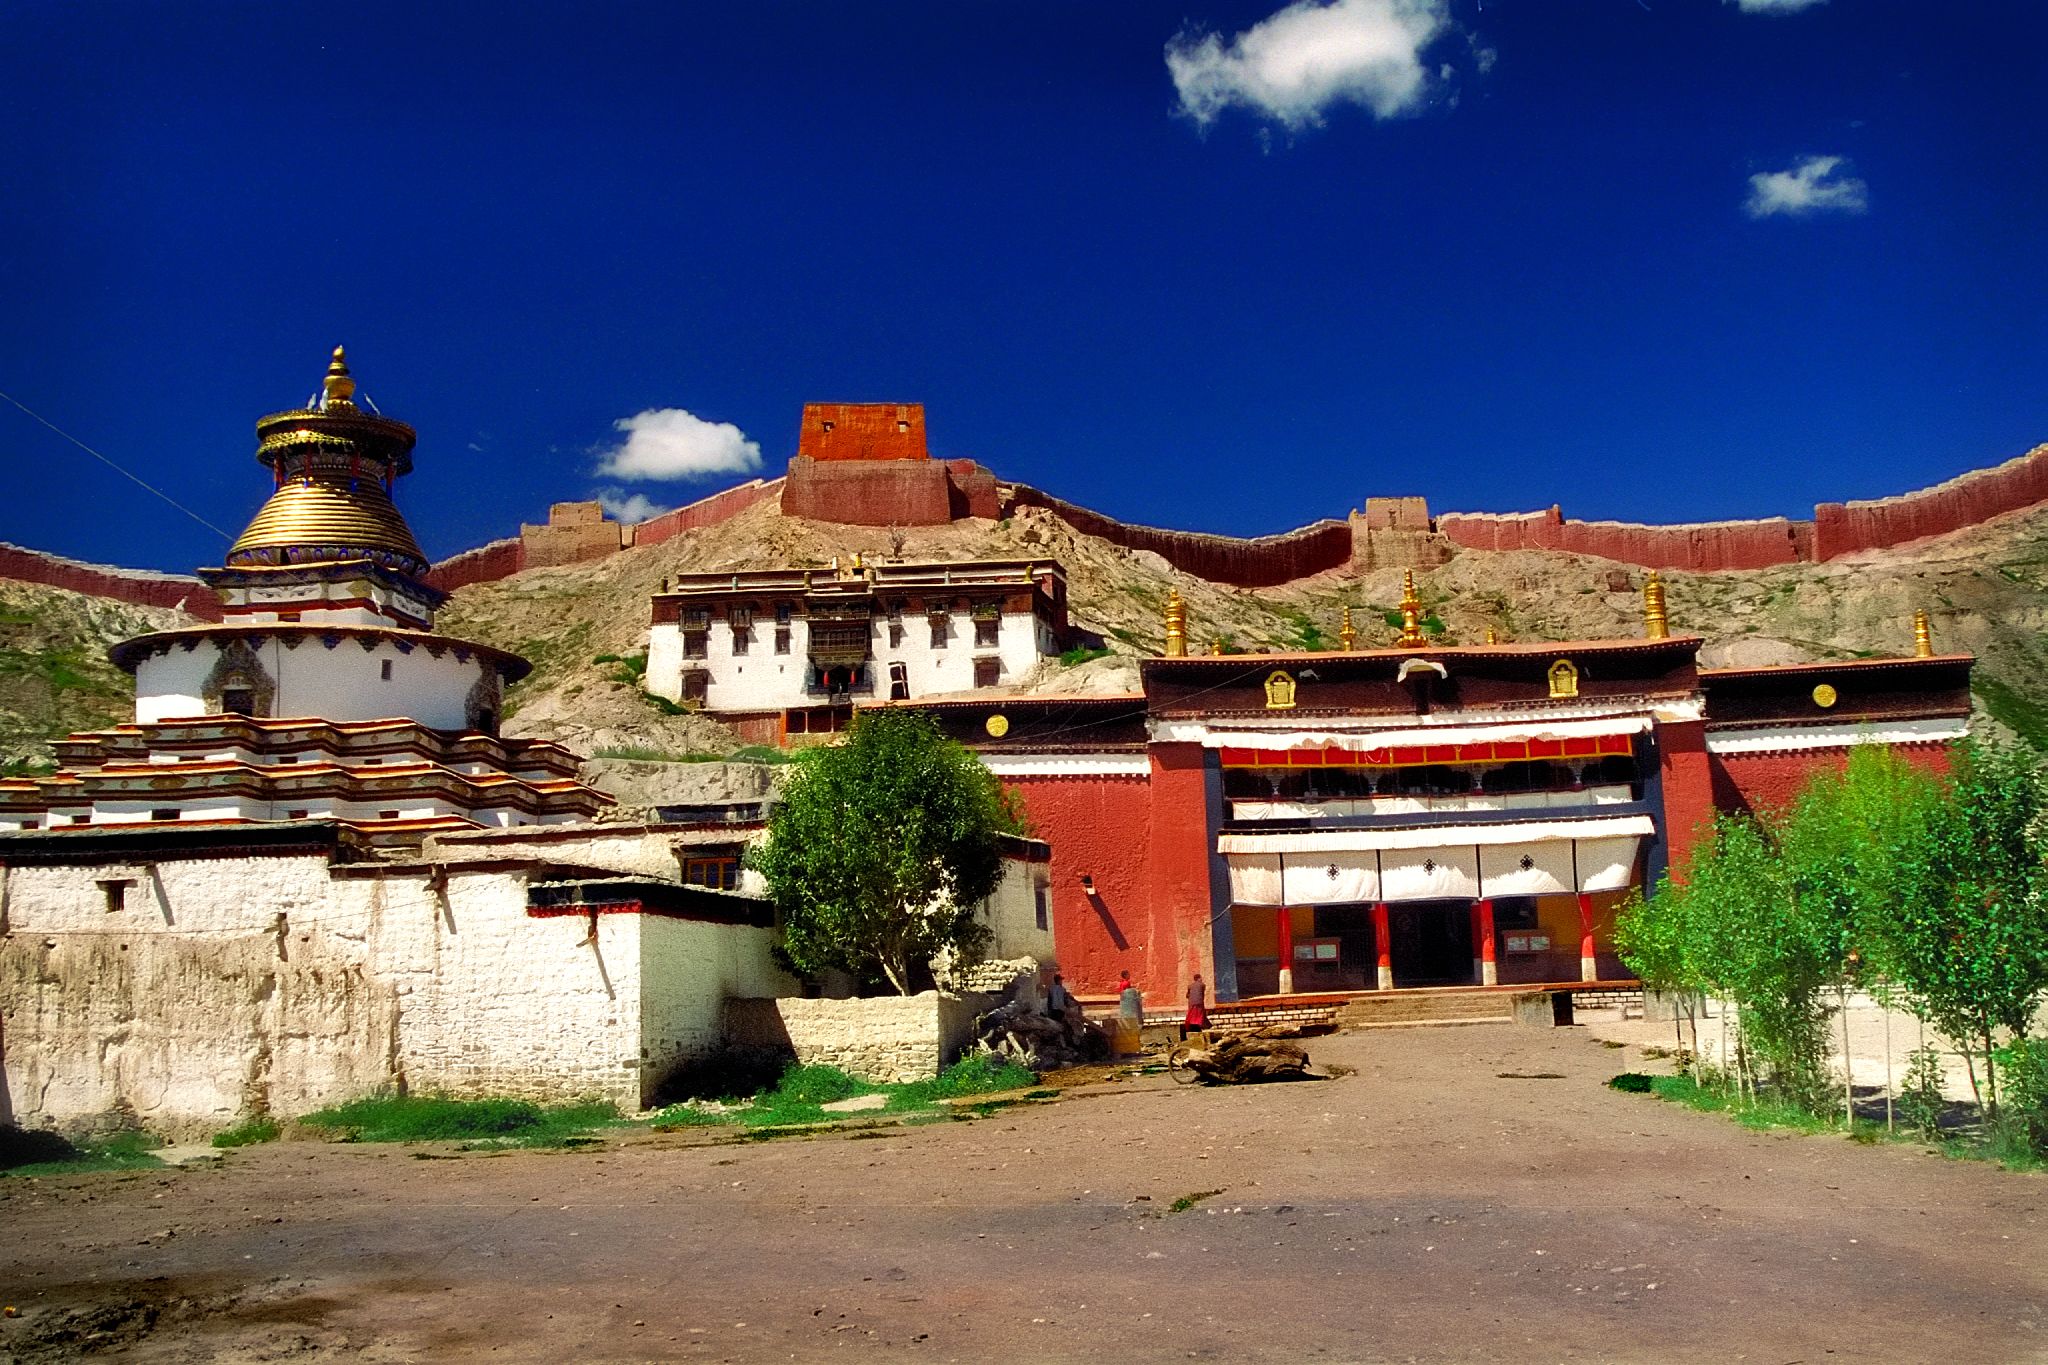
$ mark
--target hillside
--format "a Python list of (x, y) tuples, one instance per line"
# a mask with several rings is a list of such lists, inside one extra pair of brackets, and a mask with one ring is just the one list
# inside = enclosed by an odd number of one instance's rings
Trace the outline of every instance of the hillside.
[(106, 658), (106, 647), (121, 638), (196, 622), (193, 618), (170, 608), (140, 606), (56, 588), (0, 579), (0, 762), (11, 768), (42, 765), (50, 760), (49, 740), (76, 731), (100, 727), (132, 718), (133, 690), (129, 677)]
[[(1112, 654), (1071, 668), (1052, 661), (1024, 684), (1033, 691), (1122, 691), (1136, 686), (1135, 658), (1160, 648), (1164, 596), (1176, 586), (1188, 601), (1193, 648), (1220, 637), (1236, 650), (1334, 646), (1342, 605), (1351, 603), (1363, 645), (1387, 645), (1404, 555), (1422, 561), (1417, 584), (1446, 642), (1477, 643), (1491, 627), (1506, 641), (1630, 636), (1640, 632), (1640, 569), (1555, 551), (1462, 549), (1437, 536), (1376, 537), (1372, 555), (1393, 565), (1338, 569), (1273, 588), (1237, 589), (1177, 572), (1161, 558), (1080, 533), (1050, 510), (1025, 506), (1004, 522), (972, 521), (895, 531), (787, 519), (769, 501), (716, 526), (583, 565), (535, 570), (456, 591), (441, 616), (441, 629), (523, 653), (537, 667), (508, 697), (507, 732), (554, 738), (588, 754), (729, 754), (739, 743), (729, 729), (703, 716), (671, 714), (639, 689), (632, 659), (645, 650), (650, 595), (666, 574), (774, 564), (826, 566), (836, 554), (889, 555), (896, 535), (906, 558), (1053, 556), (1067, 567), (1075, 623), (1101, 637)], [(1979, 711), (1997, 727), (2048, 745), (2048, 505), (1898, 549), (1746, 572), (1666, 575), (1674, 629), (1706, 635), (1709, 664), (1756, 664), (1908, 652), (1913, 607), (1929, 608), (1938, 649), (1976, 652)], [(128, 679), (105, 659), (106, 646), (129, 635), (193, 622), (181, 612), (0, 579), (0, 761), (46, 762), (50, 738), (128, 718), (132, 699)]]
[[(1050, 555), (1067, 567), (1075, 623), (1100, 635), (1114, 655), (1072, 669), (1052, 662), (1024, 685), (1031, 690), (1115, 691), (1136, 684), (1130, 659), (1159, 649), (1165, 593), (1176, 586), (1188, 601), (1193, 648), (1220, 636), (1234, 650), (1334, 646), (1342, 605), (1351, 603), (1363, 645), (1385, 645), (1393, 634), (1383, 616), (1399, 598), (1401, 569), (1353, 565), (1273, 588), (1241, 589), (1192, 578), (1147, 551), (1134, 552), (1078, 532), (1050, 510), (1026, 507), (1004, 522), (972, 521), (895, 531), (785, 518), (771, 502), (754, 507), (720, 525), (585, 565), (536, 570), (458, 591), (442, 616), (443, 628), (517, 651), (536, 661), (535, 675), (511, 693), (509, 731), (552, 736), (583, 750), (730, 751), (731, 732), (702, 717), (666, 715), (637, 689), (630, 664), (595, 662), (605, 655), (627, 659), (645, 649), (649, 596), (668, 573), (773, 565), (826, 566), (836, 554), (886, 556), (896, 535), (905, 559)], [(1910, 652), (1912, 610), (1929, 608), (1938, 649), (1977, 653), (1980, 709), (2003, 726), (2048, 743), (2048, 505), (1908, 547), (1758, 571), (1666, 575), (1674, 629), (1706, 635), (1709, 664), (1758, 664)], [(1414, 536), (1393, 547), (1434, 565), (1417, 571), (1419, 589), (1448, 642), (1477, 643), (1491, 627), (1506, 641), (1630, 636), (1640, 632), (1640, 570), (1558, 551), (1461, 549), (1436, 536)]]

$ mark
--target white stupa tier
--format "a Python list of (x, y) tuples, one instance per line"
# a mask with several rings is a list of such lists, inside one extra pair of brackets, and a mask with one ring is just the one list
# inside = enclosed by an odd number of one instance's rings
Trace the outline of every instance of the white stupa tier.
[(408, 425), (358, 408), (343, 352), (337, 347), (317, 406), (265, 416), (258, 424), (258, 460), (273, 470), (277, 488), (217, 568), (199, 570), (223, 601), (221, 623), (154, 633), (115, 645), (110, 657), (136, 678), (135, 724), (71, 737), (55, 746), (63, 768), (49, 778), (0, 781), (0, 830), (161, 821), (339, 820), (365, 828), (385, 842), (451, 829), (588, 820), (609, 798), (576, 780), (576, 756), (552, 743), (497, 738), (505, 688), (531, 670), (527, 661), (493, 647), (433, 633), (433, 616), (445, 596), (423, 580), (428, 564), (389, 494), (395, 479), (410, 470), (415, 434)]

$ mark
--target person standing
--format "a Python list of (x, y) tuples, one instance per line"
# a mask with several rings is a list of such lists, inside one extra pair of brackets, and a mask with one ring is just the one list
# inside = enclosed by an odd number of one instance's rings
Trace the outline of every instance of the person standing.
[(1190, 1031), (1207, 1029), (1206, 1006), (1206, 985), (1200, 973), (1196, 971), (1193, 975), (1187, 994), (1187, 1010), (1182, 1029), (1182, 1038), (1185, 1039)]

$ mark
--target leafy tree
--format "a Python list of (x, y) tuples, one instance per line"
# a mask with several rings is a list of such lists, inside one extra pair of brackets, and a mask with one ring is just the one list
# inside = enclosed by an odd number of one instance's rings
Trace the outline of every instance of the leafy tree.
[(1919, 1013), (1965, 1056), (1975, 1088), (1978, 1060), (1983, 1061), (1986, 1089), (1979, 1093), (1995, 1116), (1998, 1102), (1994, 1035), (2001, 1028), (2017, 1038), (2027, 1033), (2048, 980), (2048, 869), (2044, 869), (2043, 816), (2048, 813), (2048, 795), (2033, 757), (2024, 750), (1968, 745), (1961, 751), (1944, 799), (1917, 808), (1908, 834), (1887, 851), (1892, 861), (1893, 894), (1878, 925), (1883, 963)]
[(1001, 834), (1019, 832), (1019, 822), (996, 779), (968, 750), (944, 737), (928, 718), (904, 712), (878, 711), (859, 714), (844, 743), (801, 754), (770, 819), (768, 842), (749, 853), (749, 865), (763, 873), (780, 919), (785, 953), (801, 972), (844, 969), (866, 980), (883, 977), (900, 993), (911, 994), (920, 972), (942, 951), (968, 961), (984, 947), (988, 931), (975, 920), (974, 908), (996, 891), (1002, 875)]

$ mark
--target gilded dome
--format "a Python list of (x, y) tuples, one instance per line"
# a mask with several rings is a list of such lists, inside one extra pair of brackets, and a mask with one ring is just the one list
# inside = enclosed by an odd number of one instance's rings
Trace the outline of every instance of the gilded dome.
[(315, 478), (287, 480), (266, 502), (228, 552), (228, 566), (305, 564), (370, 558), (419, 575), (427, 572), (427, 560), (379, 479), (369, 478), (346, 481)]

